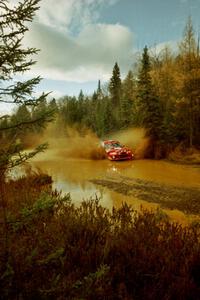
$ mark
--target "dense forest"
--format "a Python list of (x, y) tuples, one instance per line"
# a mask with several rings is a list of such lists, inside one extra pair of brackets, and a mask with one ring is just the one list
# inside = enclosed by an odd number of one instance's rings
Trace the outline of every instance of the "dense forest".
[[(188, 148), (200, 146), (200, 62), (199, 41), (195, 36), (191, 18), (189, 18), (185, 27), (182, 39), (177, 46), (177, 50), (173, 51), (168, 47), (166, 47), (156, 55), (146, 45), (141, 55), (134, 64), (124, 79), (121, 79), (120, 68), (117, 61), (113, 67), (112, 76), (108, 83), (102, 86), (100, 80), (97, 85), (97, 90), (90, 96), (83, 94), (82, 89), (78, 97), (65, 96), (60, 99), (54, 99), (49, 102), (47, 100), (41, 101), (39, 105), (31, 110), (25, 104), (21, 105), (11, 119), (4, 119), (1, 125), (5, 126), (5, 122), (16, 123), (19, 121), (34, 120), (44, 114), (46, 110), (52, 110), (56, 112), (58, 118), (57, 126), (72, 126), (81, 132), (85, 128), (89, 128), (101, 138), (112, 132), (130, 127), (142, 127), (146, 129), (146, 135), (151, 139), (150, 148), (147, 154), (151, 157), (161, 158), (167, 156), (170, 151), (174, 149), (177, 145)], [(41, 131), (41, 127), (37, 124), (34, 129), (35, 133)], [(26, 134), (25, 130), (22, 135)], [(10, 133), (12, 136), (12, 129)]]

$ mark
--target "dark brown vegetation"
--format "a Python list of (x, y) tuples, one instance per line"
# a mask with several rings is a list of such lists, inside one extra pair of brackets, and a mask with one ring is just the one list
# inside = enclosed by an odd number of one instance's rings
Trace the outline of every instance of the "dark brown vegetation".
[(182, 299), (199, 299), (200, 291), (200, 239), (198, 226), (184, 228), (178, 224), (170, 222), (159, 213), (147, 211), (138, 214), (125, 204), (119, 209), (111, 212), (101, 206), (98, 199), (83, 201), (78, 208), (71, 201), (69, 195), (63, 196), (50, 189), (51, 179), (44, 175), (31, 174), (27, 177), (6, 183), (4, 187), (6, 194), (6, 206), (0, 216), (0, 281), (1, 299), (114, 299)]

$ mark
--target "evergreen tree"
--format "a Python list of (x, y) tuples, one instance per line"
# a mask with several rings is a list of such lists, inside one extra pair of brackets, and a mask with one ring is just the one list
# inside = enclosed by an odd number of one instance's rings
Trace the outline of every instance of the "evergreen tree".
[(71, 97), (67, 99), (66, 108), (65, 113), (66, 111), (64, 118), (65, 116), (66, 123), (70, 125), (73, 125), (78, 122), (79, 118), (78, 120), (79, 113), (78, 108), (78, 102), (76, 98), (77, 97)]
[[(0, 0), (0, 105), (5, 105), (11, 103), (19, 108), (17, 112), (17, 116), (14, 123), (11, 122), (7, 115), (0, 116), (0, 197), (1, 219), (1, 227), (3, 234), (1, 237), (1, 245), (3, 256), (1, 260), (1, 268), (4, 274), (9, 274), (10, 262), (12, 259), (10, 253), (10, 236), (8, 218), (8, 207), (5, 182), (6, 178), (6, 172), (10, 169), (26, 161), (41, 151), (46, 150), (47, 144), (40, 145), (34, 150), (30, 152), (25, 152), (23, 146), (19, 138), (29, 127), (30, 131), (35, 124), (42, 126), (47, 122), (52, 120), (52, 112), (48, 111), (31, 120), (27, 107), (37, 106), (40, 102), (45, 100), (47, 95), (43, 93), (40, 97), (34, 97), (32, 93), (35, 87), (40, 81), (39, 77), (23, 81), (14, 82), (15, 75), (19, 73), (23, 73), (31, 67), (34, 63), (29, 57), (38, 51), (34, 48), (24, 48), (22, 41), (25, 33), (28, 29), (27, 24), (32, 21), (35, 12), (38, 8), (39, 0), (26, 0), (19, 2), (13, 9), (9, 5), (9, 1), (5, 0)], [(12, 138), (7, 138), (10, 133)]]
[(98, 101), (96, 109), (96, 117), (95, 121), (96, 127), (96, 132), (99, 137), (103, 137), (104, 136), (115, 129), (114, 126), (113, 113), (111, 107), (112, 107), (110, 102), (112, 101), (107, 97), (105, 97), (100, 101)]
[(145, 46), (143, 53), (141, 62), (141, 66), (138, 77), (138, 86), (137, 97), (139, 109), (139, 112), (141, 116), (141, 125), (145, 127), (148, 136), (155, 140), (159, 140), (162, 123), (162, 119), (160, 105), (158, 97), (153, 86), (150, 74), (151, 69), (150, 60), (148, 52), (148, 48)]
[(120, 111), (121, 126), (124, 128), (125, 128), (131, 125), (132, 124), (134, 124), (134, 120), (135, 102), (134, 104), (135, 96), (135, 82), (132, 71), (129, 71), (127, 75), (122, 84), (122, 91), (123, 91), (122, 95)]
[[(46, 98), (42, 99), (41, 100), (37, 105), (32, 107), (32, 119), (37, 120), (42, 119), (45, 114), (48, 113), (49, 110)], [(41, 133), (44, 129), (44, 127), (45, 123), (41, 124), (37, 122), (36, 122), (33, 127), (33, 131), (35, 131), (37, 133)]]
[(78, 97), (77, 110), (78, 110), (77, 113), (77, 122), (82, 123), (82, 121), (85, 117), (86, 111), (85, 102), (85, 98), (82, 90), (81, 89)]
[(84, 95), (82, 89), (81, 89), (78, 97), (78, 101), (82, 101), (83, 103), (84, 99)]
[(17, 112), (16, 111), (15, 117), (16, 123), (19, 123), (21, 121), (28, 122), (31, 118), (31, 114), (26, 105), (25, 104), (21, 104), (23, 105), (19, 106)]
[(113, 69), (112, 76), (110, 80), (109, 86), (109, 90), (112, 102), (113, 105), (115, 106), (120, 104), (121, 94), (122, 90), (121, 89), (121, 79), (120, 70), (118, 65), (117, 62), (116, 62)]
[(104, 135), (115, 130), (116, 130), (116, 128), (114, 116), (112, 108), (110, 101), (110, 99), (106, 97), (104, 100), (104, 104), (103, 109), (104, 109), (103, 118), (103, 130), (102, 135)]
[(176, 139), (176, 129), (175, 131), (176, 121), (175, 117), (176, 101), (178, 96), (177, 92), (176, 71), (175, 62), (175, 58), (171, 51), (169, 47), (165, 47), (160, 53), (159, 57), (152, 58), (152, 67), (151, 74), (152, 80), (158, 95), (160, 102), (161, 109), (163, 116), (163, 127), (161, 133), (161, 139), (166, 145), (169, 149), (176, 144)]
[(49, 106), (50, 110), (55, 111), (53, 112), (58, 113), (59, 109), (55, 99), (54, 97), (49, 103), (48, 108)]
[(112, 74), (112, 76), (109, 83), (108, 89), (110, 94), (110, 98), (111, 102), (107, 103), (112, 107), (110, 107), (111, 115), (110, 122), (112, 122), (111, 127), (117, 129), (115, 130), (120, 129), (121, 125), (121, 123), (120, 119), (121, 119), (120, 113), (120, 109), (122, 94), (122, 87), (120, 71), (119, 67), (117, 63), (115, 63)]
[[(25, 111), (25, 106), (33, 107), (45, 100), (47, 95), (43, 93), (40, 97), (34, 97), (32, 93), (35, 87), (40, 81), (40, 77), (33, 78), (28, 80), (15, 83), (13, 80), (14, 76), (19, 73), (23, 73), (31, 67), (35, 62), (29, 57), (37, 52), (38, 50), (34, 48), (24, 48), (22, 41), (25, 33), (28, 29), (27, 24), (32, 21), (35, 12), (38, 8), (39, 0), (32, 0), (19, 2), (14, 8), (9, 7), (9, 2), (5, 0), (0, 0), (0, 9), (1, 13), (0, 18), (0, 98), (0, 105), (11, 103), (17, 106), (22, 105), (18, 112), (21, 114), (20, 110)], [(26, 110), (26, 119), (20, 119), (18, 118), (14, 124), (1, 122), (0, 127), (1, 134), (0, 149), (0, 173), (1, 180), (4, 180), (4, 174), (6, 170), (20, 164), (30, 158), (37, 153), (45, 149), (47, 145), (45, 144), (38, 146), (32, 153), (27, 153), (20, 151), (18, 136), (25, 130), (32, 127), (37, 123), (41, 126), (52, 119), (52, 112), (47, 111), (38, 118), (33, 119), (29, 118), (28, 112)], [(12, 139), (8, 140), (5, 137), (2, 141), (2, 137), (7, 135), (1, 133), (12, 131), (13, 133)], [(1, 120), (8, 119), (8, 116), (2, 115)]]
[(98, 101), (96, 109), (95, 122), (96, 126), (95, 124), (95, 131), (98, 136), (101, 137), (104, 135), (105, 131), (105, 122), (104, 122), (106, 110), (105, 109), (105, 101), (103, 100), (102, 102)]
[(103, 97), (103, 93), (101, 87), (101, 82), (99, 79), (98, 84), (97, 92), (96, 95), (97, 93), (97, 98), (100, 99), (104, 98)]
[[(31, 119), (31, 114), (26, 105), (24, 104), (23, 104), (19, 106), (16, 113), (12, 116), (10, 121), (12, 126), (16, 126), (15, 125), (20, 123), (21, 122), (29, 122)], [(30, 129), (28, 126), (24, 128), (19, 132), (18, 136), (22, 141), (22, 137), (23, 139), (27, 133), (30, 133)], [(12, 128), (10, 132), (10, 137), (14, 136), (15, 134), (15, 128)]]

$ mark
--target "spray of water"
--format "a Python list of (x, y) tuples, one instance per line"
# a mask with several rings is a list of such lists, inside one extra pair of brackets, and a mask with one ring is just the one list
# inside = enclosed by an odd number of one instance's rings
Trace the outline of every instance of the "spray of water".
[[(52, 155), (58, 157), (72, 158), (93, 159), (102, 159), (106, 158), (104, 150), (100, 147), (100, 139), (90, 130), (85, 128), (81, 130), (81, 134), (77, 129), (68, 127), (55, 130), (55, 127), (52, 123), (45, 131), (42, 135), (34, 136), (29, 136), (28, 140), (30, 145), (34, 146), (37, 144), (42, 143), (47, 141), (49, 144), (49, 148), (48, 153), (44, 154), (47, 156)], [(136, 159), (140, 159), (144, 157), (146, 149), (148, 145), (148, 140), (144, 137), (145, 133), (144, 129), (140, 128), (131, 128), (119, 131), (111, 135), (105, 137), (105, 139), (114, 139), (119, 141), (123, 144), (129, 147), (134, 151)]]

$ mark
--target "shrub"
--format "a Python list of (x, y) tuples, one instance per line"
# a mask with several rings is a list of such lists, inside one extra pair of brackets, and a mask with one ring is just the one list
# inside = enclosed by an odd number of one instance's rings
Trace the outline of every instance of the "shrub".
[[(125, 299), (193, 299), (197, 300), (200, 294), (199, 270), (200, 264), (200, 253), (199, 230), (198, 226), (183, 228), (180, 224), (172, 223), (158, 211), (158, 213), (144, 210), (140, 213), (133, 211), (131, 207), (125, 204), (119, 209), (109, 210), (101, 206), (98, 199), (92, 199), (82, 202), (78, 208), (71, 202), (70, 195), (62, 196), (55, 191), (46, 190), (39, 184), (36, 189), (33, 184), (35, 178), (31, 175), (15, 182), (7, 183), (7, 218), (6, 226), (1, 226), (0, 269), (0, 279), (1, 299), (89, 299), (116, 299)], [(23, 186), (27, 188), (21, 188), (21, 194), (16, 196), (16, 189)]]

